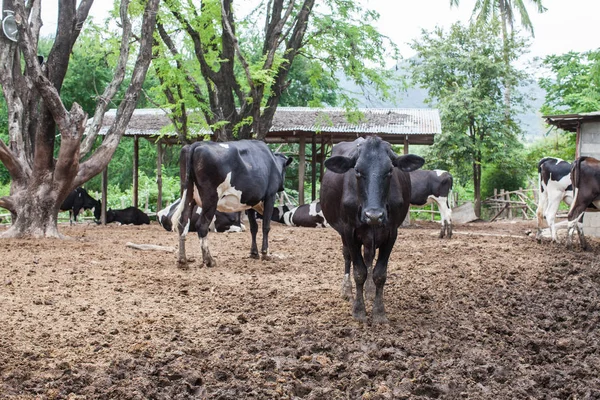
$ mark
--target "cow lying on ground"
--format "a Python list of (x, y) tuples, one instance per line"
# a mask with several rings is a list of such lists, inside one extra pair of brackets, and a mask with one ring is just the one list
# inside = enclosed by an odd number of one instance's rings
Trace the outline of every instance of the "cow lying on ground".
[(449, 203), (449, 199), (453, 183), (453, 177), (449, 172), (441, 170), (416, 170), (410, 172), (411, 186), (411, 205), (418, 206), (422, 206), (435, 202), (439, 210), (441, 218), (441, 225), (440, 239), (447, 235), (448, 239), (452, 237), (452, 211)]
[(557, 227), (555, 223), (555, 218), (561, 201), (564, 201), (567, 205), (571, 205), (573, 200), (573, 187), (571, 183), (571, 175), (572, 164), (559, 158), (547, 157), (538, 162), (539, 201), (536, 212), (537, 220), (537, 230), (536, 239), (541, 242), (541, 236), (544, 218), (550, 228), (553, 243), (557, 241)]
[(573, 201), (570, 208), (568, 215), (567, 248), (572, 249), (572, 242), (573, 230), (577, 229), (581, 246), (585, 250), (589, 249), (587, 242), (584, 236), (582, 220), (583, 216), (587, 209), (594, 209), (596, 212), (600, 207), (600, 161), (592, 157), (584, 157), (577, 158), (573, 164), (571, 172), (571, 177), (574, 193)]
[(73, 225), (73, 220), (77, 223), (77, 216), (81, 210), (94, 210), (94, 219), (99, 220), (101, 215), (101, 202), (92, 198), (84, 188), (78, 187), (70, 193), (60, 206), (60, 211), (69, 211), (70, 224)]
[[(376, 250), (379, 249), (378, 259), (373, 270), (373, 281), (375, 285), (375, 295), (372, 315), (374, 324), (387, 322), (383, 300), (383, 290), (387, 275), (388, 260), (397, 237), (397, 231), (409, 209), (411, 194), (411, 186), (409, 172), (421, 167), (424, 163), (423, 158), (413, 155), (398, 156), (393, 151), (390, 144), (375, 136), (371, 136), (365, 139), (359, 138), (352, 142), (342, 142), (333, 147), (332, 156), (325, 161), (326, 171), (323, 177), (321, 188), (320, 201), (323, 213), (328, 222), (341, 236), (345, 266), (343, 292), (349, 285), (350, 262), (352, 263), (356, 290), (352, 313), (357, 320), (366, 321), (366, 314), (363, 290), (367, 277), (367, 271), (371, 264)], [(365, 257), (362, 252), (363, 245)]]
[[(209, 230), (215, 232), (245, 232), (245, 227), (241, 221), (241, 212), (229, 213), (223, 213), (216, 210), (215, 215), (209, 227)], [(179, 222), (173, 219), (176, 210), (180, 203), (181, 199), (178, 199), (167, 207), (157, 213), (157, 221), (168, 231), (173, 231), (173, 227)], [(189, 231), (192, 232), (197, 232), (197, 226), (202, 209), (194, 205)]]
[(276, 193), (282, 191), (285, 178), (285, 169), (293, 160), (279, 153), (273, 153), (264, 142), (252, 140), (243, 140), (225, 143), (209, 142), (197, 142), (182, 148), (180, 156), (180, 176), (183, 190), (182, 201), (177, 209), (176, 215), (180, 222), (176, 227), (180, 234), (179, 253), (179, 265), (187, 264), (185, 253), (185, 236), (188, 232), (194, 203), (203, 209), (196, 229), (202, 244), (203, 263), (210, 267), (217, 265), (209, 252), (207, 236), (210, 224), (216, 211), (233, 212), (247, 210), (252, 239), (250, 257), (259, 258), (256, 236), (258, 229), (256, 218), (256, 210), (264, 216), (262, 227), (263, 238), (261, 252), (265, 259), (268, 255), (268, 235), (275, 201)]
[(150, 220), (147, 214), (135, 207), (129, 207), (124, 209), (119, 210), (119, 209), (114, 210), (110, 209), (106, 211), (106, 223), (117, 222), (123, 224), (131, 224), (135, 225), (150, 224)]
[(279, 222), (286, 224), (284, 225), (299, 227), (309, 227), (313, 228), (318, 227), (328, 227), (329, 225), (323, 215), (319, 200), (311, 203), (298, 206), (284, 213), (280, 218)]

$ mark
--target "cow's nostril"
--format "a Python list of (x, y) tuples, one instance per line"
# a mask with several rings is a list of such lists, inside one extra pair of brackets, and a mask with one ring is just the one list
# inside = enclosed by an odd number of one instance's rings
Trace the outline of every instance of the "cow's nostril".
[(383, 212), (381, 211), (367, 211), (366, 210), (365, 215), (369, 224), (379, 224), (383, 222)]

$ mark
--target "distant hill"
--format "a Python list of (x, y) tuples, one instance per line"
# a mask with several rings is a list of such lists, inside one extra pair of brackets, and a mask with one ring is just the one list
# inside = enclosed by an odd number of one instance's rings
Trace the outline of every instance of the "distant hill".
[[(359, 107), (385, 108), (434, 108), (434, 106), (424, 103), (427, 97), (427, 93), (426, 89), (414, 87), (409, 88), (405, 91), (400, 90), (396, 91), (394, 101), (383, 101), (376, 94), (374, 90), (367, 88), (364, 92), (352, 82), (347, 79), (342, 79), (342, 87), (351, 93), (353, 97), (359, 101)], [(542, 137), (546, 133), (547, 129), (539, 111), (545, 96), (545, 92), (535, 81), (524, 87), (520, 90), (529, 98), (526, 103), (529, 109), (523, 113), (517, 116), (521, 123), (525, 142), (530, 142)], [(401, 76), (406, 73), (407, 65), (399, 65), (397, 69), (397, 74)]]

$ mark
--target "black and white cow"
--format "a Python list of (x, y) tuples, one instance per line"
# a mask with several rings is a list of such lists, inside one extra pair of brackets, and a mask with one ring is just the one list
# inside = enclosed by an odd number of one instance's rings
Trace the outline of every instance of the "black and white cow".
[(417, 170), (410, 172), (411, 186), (411, 205), (418, 206), (422, 206), (436, 202), (441, 218), (441, 225), (440, 239), (447, 235), (448, 239), (452, 237), (452, 211), (449, 203), (449, 199), (453, 183), (453, 177), (449, 172), (442, 170)]
[(203, 262), (210, 267), (216, 263), (210, 254), (207, 237), (209, 226), (217, 209), (223, 212), (247, 211), (252, 239), (250, 257), (259, 258), (256, 240), (258, 225), (256, 219), (256, 210), (264, 216), (262, 227), (263, 238), (261, 252), (264, 258), (268, 258), (268, 235), (277, 192), (282, 192), (285, 178), (285, 169), (293, 160), (279, 153), (273, 153), (264, 142), (253, 140), (243, 140), (233, 142), (220, 143), (214, 142), (197, 142), (181, 149), (180, 163), (185, 163), (185, 168), (180, 168), (183, 193), (181, 203), (176, 213), (180, 220), (177, 229), (180, 234), (179, 262), (182, 266), (188, 263), (185, 254), (185, 236), (188, 230), (194, 202), (203, 210), (196, 230), (202, 243)]
[(582, 220), (583, 216), (587, 209), (597, 211), (600, 207), (600, 160), (590, 157), (583, 156), (576, 159), (573, 164), (571, 172), (571, 179), (574, 191), (573, 200), (568, 215), (567, 247), (572, 249), (572, 238), (574, 229), (577, 229), (582, 249), (586, 250), (589, 249), (587, 242), (584, 236)]
[(320, 227), (328, 227), (329, 225), (323, 215), (319, 200), (308, 204), (301, 205), (283, 213), (279, 222), (286, 224), (284, 225), (299, 227), (309, 227), (313, 228)]
[(387, 275), (387, 264), (397, 237), (397, 230), (409, 210), (411, 194), (411, 184), (408, 172), (421, 167), (424, 163), (423, 158), (413, 155), (399, 156), (393, 152), (390, 144), (375, 136), (370, 136), (365, 139), (359, 138), (352, 142), (342, 142), (333, 147), (332, 156), (325, 161), (326, 171), (323, 177), (320, 196), (320, 201), (323, 213), (328, 222), (341, 236), (345, 266), (345, 273), (342, 291), (347, 291), (349, 280), (350, 266), (352, 262), (356, 291), (352, 313), (357, 320), (366, 321), (366, 314), (363, 290), (369, 268), (376, 250), (379, 249), (378, 259), (373, 270), (373, 281), (375, 285), (375, 294), (372, 317), (374, 323), (383, 323), (387, 322), (383, 300), (383, 290)]
[(147, 214), (135, 207), (130, 207), (123, 209), (107, 210), (106, 215), (106, 223), (117, 222), (123, 224), (131, 224), (135, 225), (150, 224), (150, 220)]
[(573, 188), (570, 177), (572, 164), (559, 158), (547, 157), (542, 159), (538, 163), (538, 172), (539, 194), (538, 206), (536, 211), (537, 221), (537, 231), (536, 238), (540, 242), (544, 218), (550, 228), (553, 243), (557, 241), (557, 227), (555, 223), (555, 218), (562, 200), (569, 206), (573, 200)]
[(60, 211), (69, 211), (70, 223), (72, 226), (73, 220), (77, 223), (77, 216), (81, 210), (94, 210), (94, 218), (99, 221), (101, 214), (101, 202), (92, 198), (84, 188), (78, 187), (70, 193), (60, 206)]
[[(215, 232), (245, 232), (245, 227), (241, 220), (241, 212), (229, 213), (224, 213), (216, 211), (215, 216), (209, 227), (209, 230)], [(157, 213), (157, 221), (168, 231), (173, 231), (173, 227), (179, 222), (173, 219), (175, 212), (181, 201), (181, 199), (177, 199), (177, 200)], [(189, 229), (190, 232), (197, 232), (197, 225), (202, 209), (194, 205), (192, 213), (192, 218)]]

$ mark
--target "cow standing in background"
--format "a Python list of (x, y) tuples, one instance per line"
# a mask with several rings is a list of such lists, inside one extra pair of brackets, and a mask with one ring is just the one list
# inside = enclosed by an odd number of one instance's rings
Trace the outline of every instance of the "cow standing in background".
[(247, 211), (252, 239), (250, 257), (259, 258), (256, 236), (258, 229), (256, 218), (256, 210), (264, 216), (262, 227), (263, 238), (261, 252), (265, 259), (268, 255), (268, 236), (276, 196), (283, 188), (285, 177), (285, 169), (293, 160), (280, 153), (273, 153), (264, 142), (253, 140), (241, 140), (234, 142), (221, 143), (211, 142), (197, 142), (182, 148), (180, 156), (180, 170), (183, 193), (181, 202), (176, 213), (180, 222), (176, 227), (180, 234), (179, 253), (179, 265), (187, 265), (187, 259), (185, 253), (185, 236), (188, 231), (194, 203), (202, 208), (197, 232), (202, 244), (203, 263), (210, 267), (217, 265), (209, 252), (207, 236), (210, 224), (217, 209), (223, 212)]
[(422, 206), (435, 202), (439, 210), (441, 219), (441, 225), (440, 239), (447, 235), (448, 239), (452, 237), (452, 211), (449, 202), (450, 195), (453, 183), (453, 177), (449, 172), (442, 170), (416, 170), (410, 172), (411, 186), (411, 197), (410, 204), (416, 206)]
[(557, 228), (555, 222), (556, 215), (561, 201), (564, 201), (567, 205), (571, 205), (573, 200), (573, 186), (571, 180), (571, 172), (572, 164), (559, 158), (547, 157), (542, 159), (538, 163), (538, 172), (539, 194), (538, 206), (536, 211), (537, 221), (537, 231), (536, 238), (540, 243), (542, 230), (544, 218), (550, 228), (552, 241), (557, 242)]
[[(245, 232), (245, 227), (241, 221), (241, 212), (231, 213), (224, 213), (216, 211), (212, 222), (209, 227), (209, 230), (215, 232)], [(181, 199), (177, 199), (177, 200), (157, 213), (157, 221), (168, 231), (173, 231), (173, 227), (179, 222), (173, 218), (175, 212), (181, 201)], [(197, 232), (197, 226), (202, 209), (196, 206), (195, 205), (192, 213), (192, 217), (189, 229), (190, 232)]]
[(583, 156), (578, 158), (574, 161), (570, 176), (573, 186), (574, 194), (572, 203), (568, 215), (567, 248), (572, 249), (572, 242), (573, 230), (577, 229), (581, 246), (585, 250), (590, 249), (584, 236), (582, 220), (584, 214), (588, 208), (597, 211), (600, 207), (600, 161), (592, 157), (587, 157)]
[(375, 295), (372, 314), (373, 323), (386, 323), (387, 319), (383, 301), (383, 291), (387, 275), (387, 264), (397, 237), (398, 228), (405, 218), (410, 206), (411, 190), (409, 172), (421, 167), (424, 163), (423, 158), (413, 155), (399, 156), (393, 152), (390, 144), (375, 136), (371, 136), (366, 139), (359, 138), (352, 142), (342, 142), (333, 147), (332, 156), (325, 161), (326, 171), (323, 177), (321, 188), (320, 201), (323, 213), (328, 222), (341, 236), (345, 268), (343, 292), (349, 282), (350, 265), (352, 264), (356, 290), (352, 313), (353, 317), (361, 321), (366, 321), (366, 313), (363, 290), (367, 277), (367, 270), (377, 249), (379, 249), (378, 259), (373, 270), (373, 281), (375, 285)]
[(72, 226), (73, 220), (77, 223), (77, 217), (80, 211), (94, 209), (94, 219), (99, 220), (101, 216), (101, 202), (92, 198), (84, 188), (78, 187), (70, 193), (60, 206), (60, 211), (69, 211), (70, 223)]

